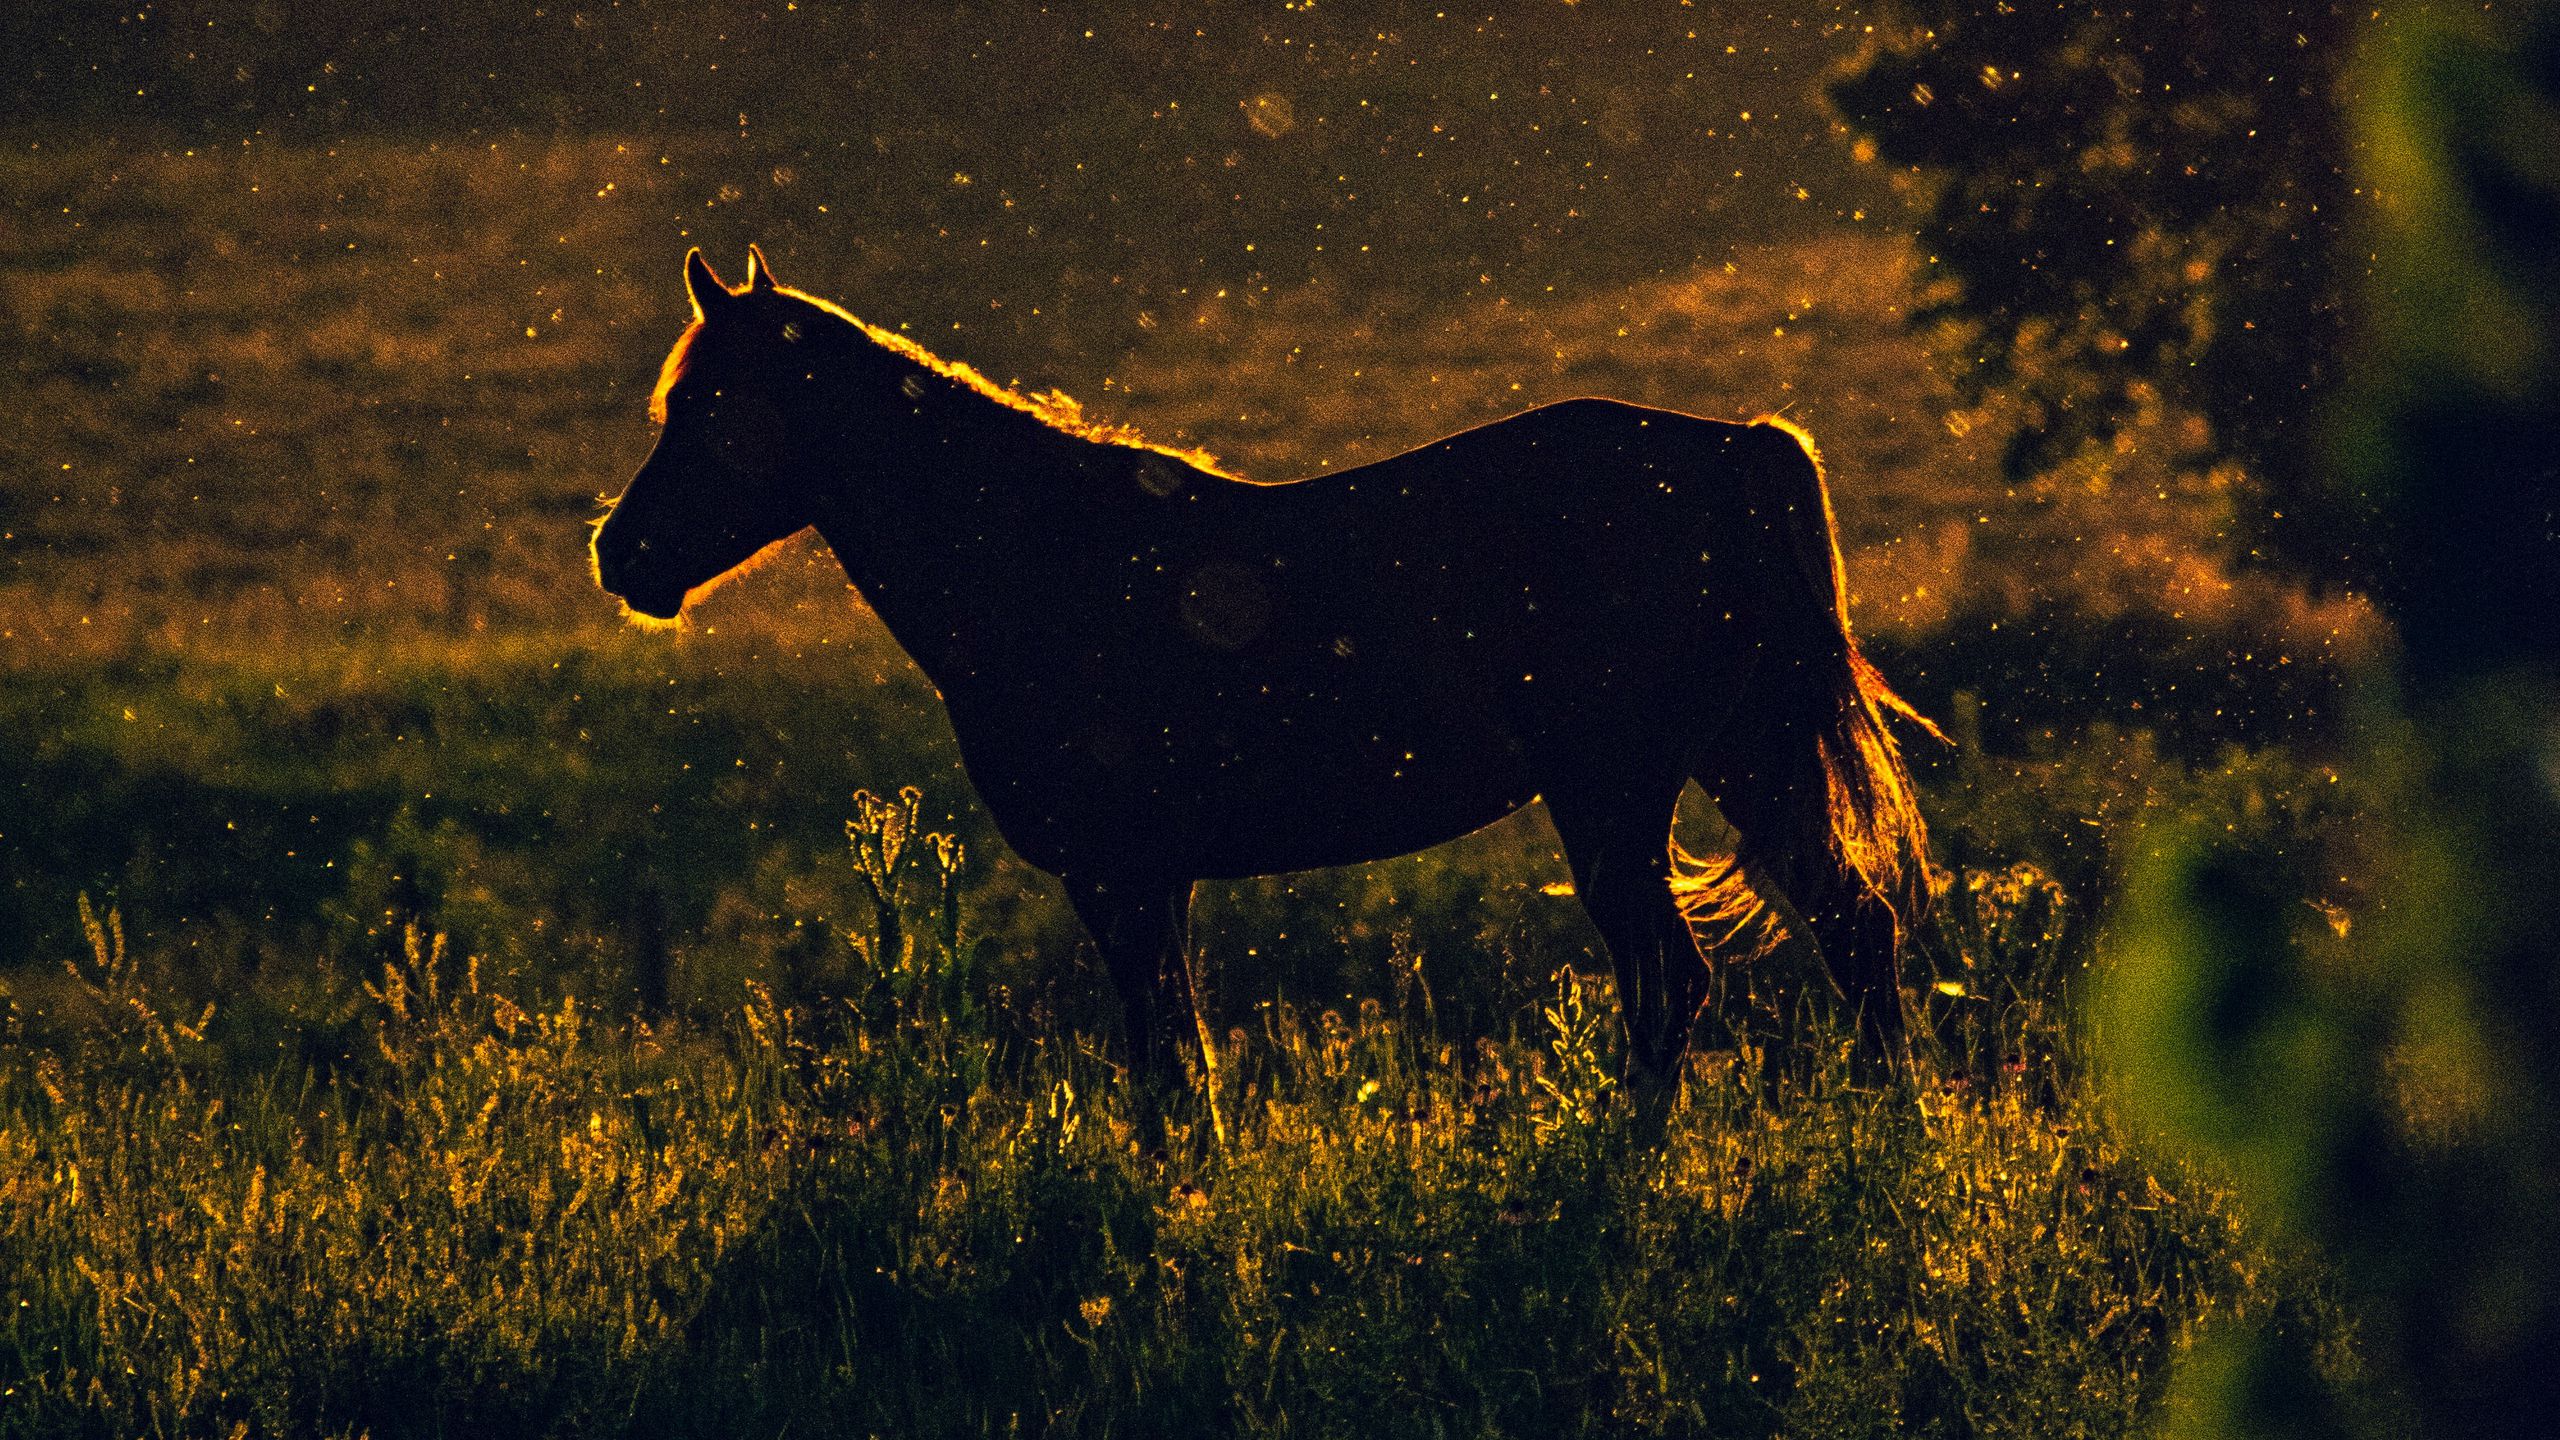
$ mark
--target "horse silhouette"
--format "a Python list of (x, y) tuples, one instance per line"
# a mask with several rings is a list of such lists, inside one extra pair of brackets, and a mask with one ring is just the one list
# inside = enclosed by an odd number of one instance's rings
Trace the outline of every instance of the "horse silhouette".
[(1813, 940), (1871, 1045), (1889, 1049), (1903, 1029), (1896, 947), (1927, 898), (1924, 827), (1885, 712), (1911, 715), (1854, 643), (1825, 482), (1808, 439), (1782, 422), (1726, 423), (1596, 398), (1548, 404), (1352, 470), (1281, 484), (1248, 483), (1189, 453), (1086, 421), (1064, 396), (1024, 397), (773, 278), (753, 248), (743, 288), (725, 288), (696, 249), (684, 264), (695, 317), (668, 357), (650, 408), (663, 427), (652, 452), (592, 536), (596, 578), (636, 615), (660, 619), (768, 546), (811, 526), (945, 701), (966, 770), (1007, 844), (1061, 881), (1123, 999), (1134, 1067), (1161, 1075), (1204, 1058), (1186, 950), (1194, 882), (1372, 861), (1455, 839), (1542, 797), (1616, 971), (1633, 1071), (1657, 1082), (1676, 1068), (1709, 989), (1709, 971), (1671, 886), (1673, 806), (1694, 778), (1736, 829), (1748, 888)]

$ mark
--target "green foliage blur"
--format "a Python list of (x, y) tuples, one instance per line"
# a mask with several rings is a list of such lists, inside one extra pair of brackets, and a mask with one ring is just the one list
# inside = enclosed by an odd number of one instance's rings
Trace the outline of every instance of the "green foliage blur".
[(2252, 1208), (2330, 1254), (2365, 1321), (2367, 1352), (2389, 1404), (2358, 1404), (2332, 1391), (2294, 1337), (2224, 1333), (2183, 1373), (2175, 1434), (2509, 1436), (2547, 1427), (2560, 1346), (2560, 1025), (2560, 933), (2549, 901), (2560, 864), (2560, 531), (2551, 521), (2560, 438), (2560, 172), (2560, 24), (2547, 7), (2507, 7), (2465, 20), (2402, 26), (2372, 38), (2358, 57), (2355, 108), (2376, 215), (2362, 233), (2378, 258), (2367, 299), (2372, 333), (2323, 455), (2374, 499), (2390, 530), (2400, 642), (2391, 664), (2363, 675), (2352, 762), (2371, 777), (2382, 803), (2357, 864), (2372, 877), (2370, 901), (2332, 935), (2305, 921), (2300, 895), (2248, 848), (2193, 829), (2164, 842), (2138, 871), (2112, 988), (2120, 1090), (2164, 1132), (2238, 1176)]

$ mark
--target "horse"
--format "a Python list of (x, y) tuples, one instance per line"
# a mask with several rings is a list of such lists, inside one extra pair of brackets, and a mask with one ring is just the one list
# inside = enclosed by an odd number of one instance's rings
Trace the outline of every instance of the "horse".
[(1712, 985), (1676, 890), (1670, 820), (1685, 784), (1699, 783), (1740, 837), (1728, 873), (1816, 947), (1868, 1050), (1893, 1051), (1904, 1030), (1896, 951), (1928, 900), (1926, 832), (1888, 715), (1927, 724), (1882, 678), (1854, 641), (1826, 481), (1809, 436), (1772, 416), (1742, 425), (1593, 397), (1548, 404), (1353, 469), (1282, 483), (1251, 483), (1210, 460), (1089, 419), (1063, 394), (1023, 395), (774, 277), (752, 246), (742, 287), (726, 287), (696, 248), (683, 263), (693, 317), (667, 357), (651, 398), (655, 446), (591, 535), (594, 577), (636, 619), (672, 622), (690, 598), (779, 542), (814, 526), (876, 615), (941, 694), (968, 775), (1005, 843), (1061, 883), (1121, 998), (1133, 1072), (1163, 1076), (1208, 1063), (1188, 959), (1188, 911), (1195, 882), (1354, 864), (1407, 854), (1479, 829), (1542, 798), (1618, 980), (1629, 1074), (1658, 1083), (1676, 1072)]

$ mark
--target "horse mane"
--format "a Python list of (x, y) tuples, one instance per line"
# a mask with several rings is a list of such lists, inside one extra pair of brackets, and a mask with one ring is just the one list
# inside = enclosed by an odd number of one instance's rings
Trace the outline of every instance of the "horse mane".
[[(1050, 428), (1093, 443), (1130, 448), (1161, 455), (1224, 479), (1244, 479), (1221, 466), (1213, 454), (1201, 448), (1170, 446), (1151, 441), (1132, 425), (1088, 419), (1079, 401), (1058, 388), (1028, 395), (996, 382), (968, 363), (939, 356), (908, 337), (861, 319), (830, 300), (791, 287), (777, 286), (775, 292), (811, 305), (848, 324), (877, 345), (992, 402), (1029, 415)], [(649, 402), (649, 414), (654, 422), (665, 423), (668, 392), (684, 377), (704, 322), (697, 319), (686, 328), (667, 356)]]
[(668, 397), (673, 388), (681, 381), (689, 367), (692, 351), (704, 324), (697, 319), (687, 325), (665, 358), (648, 403), (648, 414), (651, 422), (664, 426), (668, 417)]

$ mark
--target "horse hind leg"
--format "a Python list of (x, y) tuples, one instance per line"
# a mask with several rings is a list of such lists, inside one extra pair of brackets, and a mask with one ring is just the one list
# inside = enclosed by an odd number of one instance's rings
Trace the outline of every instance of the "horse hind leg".
[(1816, 764), (1788, 775), (1702, 776), (1698, 779), (1739, 834), (1738, 852), (1746, 880), (1793, 934), (1810, 940), (1820, 952), (1835, 992), (1855, 1017), (1863, 1046), (1873, 1053), (1891, 1054), (1901, 1049), (1906, 1013), (1899, 983), (1898, 923), (1891, 905), (1873, 889), (1841, 853), (1832, 831), (1826, 780)]
[(1546, 800), (1583, 905), (1601, 935), (1615, 970), (1633, 1079), (1648, 1089), (1665, 1089), (1677, 1073), (1695, 1021), (1709, 993), (1709, 972), (1671, 887), (1669, 832), (1679, 787), (1676, 783), (1637, 791), (1595, 787), (1547, 794)]

